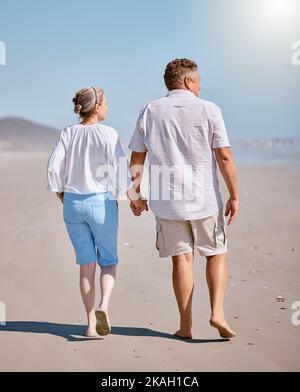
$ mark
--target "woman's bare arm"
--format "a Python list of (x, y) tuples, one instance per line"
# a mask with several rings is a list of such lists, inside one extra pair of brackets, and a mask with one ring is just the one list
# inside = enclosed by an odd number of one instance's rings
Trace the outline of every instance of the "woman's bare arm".
[(56, 192), (57, 197), (59, 198), (62, 203), (63, 203), (64, 192)]

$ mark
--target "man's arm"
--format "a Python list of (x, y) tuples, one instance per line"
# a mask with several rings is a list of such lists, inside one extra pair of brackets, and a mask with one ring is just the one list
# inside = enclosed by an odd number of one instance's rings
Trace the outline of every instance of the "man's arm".
[[(146, 158), (147, 152), (140, 152), (132, 151), (130, 162), (130, 171), (132, 176), (132, 180), (135, 184), (135, 188), (137, 193), (140, 193), (140, 186), (142, 178), (143, 170), (144, 163)], [(133, 204), (131, 202), (131, 208), (134, 214), (138, 216), (142, 213), (141, 212), (134, 208)]]
[(234, 221), (238, 213), (239, 207), (239, 196), (237, 176), (237, 171), (236, 166), (232, 152), (231, 148), (225, 147), (215, 148), (214, 150), (216, 159), (221, 173), (226, 183), (230, 196), (230, 197), (226, 205), (225, 217), (230, 213), (228, 224), (229, 225)]

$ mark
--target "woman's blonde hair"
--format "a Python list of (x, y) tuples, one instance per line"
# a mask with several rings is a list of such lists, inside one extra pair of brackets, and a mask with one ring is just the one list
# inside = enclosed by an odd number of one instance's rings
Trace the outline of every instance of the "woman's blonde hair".
[(74, 112), (78, 114), (79, 114), (80, 117), (85, 117), (92, 113), (93, 109), (95, 108), (96, 104), (101, 104), (103, 100), (104, 95), (104, 91), (100, 88), (96, 87), (90, 87), (88, 88), (84, 88), (78, 91), (75, 95), (73, 99), (74, 107)]

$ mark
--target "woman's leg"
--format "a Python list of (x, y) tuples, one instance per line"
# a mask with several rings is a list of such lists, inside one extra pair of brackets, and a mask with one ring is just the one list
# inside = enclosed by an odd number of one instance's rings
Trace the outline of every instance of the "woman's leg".
[(95, 279), (96, 261), (88, 264), (80, 266), (80, 289), (87, 315), (88, 327), (86, 333), (88, 335), (95, 335), (96, 333), (95, 324), (96, 326), (95, 309), (94, 310), (95, 302)]
[[(110, 323), (108, 313), (110, 300), (116, 277), (117, 264), (118, 260), (117, 249), (118, 225), (118, 207), (117, 202), (114, 197), (110, 198), (110, 193), (104, 195), (104, 201), (102, 206), (97, 205), (93, 206), (94, 212), (93, 216), (94, 220), (93, 225), (93, 231), (98, 253), (98, 263), (101, 268), (100, 280), (101, 298), (99, 307), (96, 311), (96, 317), (97, 321), (96, 328), (98, 334), (104, 336), (110, 333), (111, 331)], [(104, 265), (113, 262), (116, 264)]]
[(99, 309), (103, 311), (107, 314), (108, 314), (108, 310), (109, 304), (110, 299), (114, 285), (116, 277), (116, 272), (117, 266), (115, 265), (111, 265), (109, 266), (101, 267), (100, 283), (101, 295), (101, 301), (99, 305)]

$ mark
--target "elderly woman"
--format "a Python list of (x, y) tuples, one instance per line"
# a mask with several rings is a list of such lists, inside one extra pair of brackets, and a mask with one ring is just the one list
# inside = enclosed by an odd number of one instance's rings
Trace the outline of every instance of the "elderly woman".
[[(87, 315), (88, 327), (84, 335), (89, 337), (109, 334), (111, 330), (108, 314), (108, 306), (115, 280), (118, 261), (117, 248), (118, 222), (118, 207), (117, 196), (125, 192), (135, 207), (142, 211), (147, 209), (147, 203), (139, 198), (132, 183), (126, 158), (121, 146), (116, 130), (99, 122), (104, 120), (108, 109), (103, 89), (91, 87), (79, 90), (73, 99), (75, 113), (79, 114), (81, 122), (67, 127), (62, 131), (49, 158), (47, 170), (48, 190), (56, 193), (58, 197), (63, 203), (63, 218), (76, 255), (76, 262), (80, 267), (80, 289)], [(99, 307), (95, 312), (95, 272), (97, 262), (101, 268), (100, 282), (101, 294), (101, 300)], [(122, 167), (125, 160), (125, 169), (122, 176)]]

